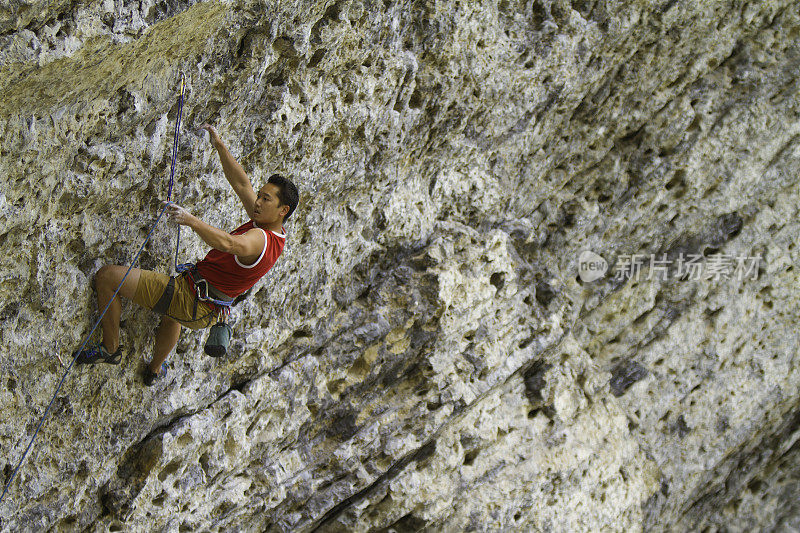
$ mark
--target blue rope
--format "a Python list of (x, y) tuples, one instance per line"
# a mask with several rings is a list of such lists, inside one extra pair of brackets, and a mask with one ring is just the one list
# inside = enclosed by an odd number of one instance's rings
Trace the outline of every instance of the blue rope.
[(182, 111), (184, 99), (185, 83), (185, 77), (182, 72), (181, 77), (181, 82), (179, 104), (179, 108), (174, 133), (174, 140), (172, 154), (172, 158), (168, 191), (167, 200), (170, 201), (172, 193), (178, 148), (179, 131), (182, 117)]
[[(184, 97), (185, 78), (182, 72), (181, 77), (181, 84), (178, 114), (175, 127), (172, 160), (168, 193), (167, 197), (167, 201), (171, 201), (171, 196), (173, 187), (174, 175), (176, 163), (178, 147), (179, 130), (182, 116), (182, 112)], [(178, 266), (178, 258), (180, 242), (180, 236), (181, 228), (178, 224), (175, 254), (175, 270), (180, 273)]]
[(34, 433), (17, 466), (13, 472), (0, 497), (1, 504), (8, 490), (23, 462), (30, 450), (35, 440), (44, 421), (48, 414), (57, 395), (61, 388), (66, 377), (72, 368), (77, 358), (88, 342), (94, 332), (100, 324), (102, 319), (117, 295), (126, 279), (150, 238), (158, 223), (169, 204), (165, 204), (159, 213), (146, 238), (133, 260), (125, 275), (98, 319), (74, 356), (70, 364), (61, 379), (54, 394), (43, 415)]
[[(167, 198), (168, 202), (162, 208), (129, 267), (108, 303), (103, 310), (89, 333), (84, 340), (80, 347), (75, 353), (71, 362), (61, 379), (52, 398), (49, 403), (33, 435), (20, 460), (13, 472), (0, 497), (1, 504), (7, 492), (29, 452), (67, 376), (78, 357), (85, 347), (89, 340), (100, 324), (102, 320), (143, 251), (145, 246), (150, 239), (157, 225), (170, 203), (173, 186), (178, 147), (178, 137), (183, 107), (185, 84), (185, 76), (181, 72), (181, 84), (178, 116), (176, 122), (168, 193)], [(176, 266), (178, 251), (176, 246)], [(180, 230), (179, 226), (178, 241), (179, 245)]]

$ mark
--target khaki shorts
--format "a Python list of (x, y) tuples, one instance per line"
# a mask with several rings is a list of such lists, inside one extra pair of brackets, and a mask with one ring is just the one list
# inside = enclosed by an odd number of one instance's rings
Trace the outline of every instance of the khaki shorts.
[[(196, 330), (208, 327), (217, 322), (219, 312), (215, 306), (205, 302), (197, 301), (195, 292), (191, 289), (186, 279), (182, 276), (178, 276), (175, 280), (175, 287), (173, 296), (167, 311), (166, 315), (188, 328)], [(139, 281), (133, 301), (139, 305), (152, 310), (163, 294), (170, 279), (167, 275), (152, 271), (142, 270)]]

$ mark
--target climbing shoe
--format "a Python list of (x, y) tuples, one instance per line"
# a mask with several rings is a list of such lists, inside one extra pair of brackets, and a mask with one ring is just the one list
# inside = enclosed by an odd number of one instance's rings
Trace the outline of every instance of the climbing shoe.
[(150, 370), (149, 366), (145, 366), (143, 372), (143, 380), (145, 385), (149, 387), (154, 383), (156, 379), (160, 378), (165, 376), (167, 372), (166, 368), (162, 366), (159, 373), (155, 373)]
[[(122, 349), (121, 345), (113, 354), (109, 354), (101, 343), (99, 343), (86, 348), (80, 352), (75, 360), (76, 364), (94, 364), (100, 362), (111, 364), (119, 364), (122, 357)], [(74, 353), (72, 357), (76, 357)]]

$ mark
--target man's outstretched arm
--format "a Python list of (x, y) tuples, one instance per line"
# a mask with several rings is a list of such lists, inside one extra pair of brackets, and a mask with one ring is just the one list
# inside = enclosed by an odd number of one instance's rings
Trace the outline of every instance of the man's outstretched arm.
[(223, 143), (214, 127), (208, 124), (204, 124), (201, 128), (209, 133), (211, 144), (218, 152), (225, 176), (235, 192), (239, 197), (249, 217), (252, 219), (254, 215), (253, 211), (256, 199), (256, 193), (253, 188), (250, 180), (243, 168), (232, 155), (225, 144)]

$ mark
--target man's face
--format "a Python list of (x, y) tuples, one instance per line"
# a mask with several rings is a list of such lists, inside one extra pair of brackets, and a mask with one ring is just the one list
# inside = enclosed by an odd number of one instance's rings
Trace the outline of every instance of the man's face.
[(280, 188), (272, 183), (267, 183), (258, 191), (254, 209), (254, 219), (256, 223), (269, 225), (277, 223), (282, 221), (282, 217), (288, 212), (289, 207), (286, 205), (281, 205), (278, 195)]

